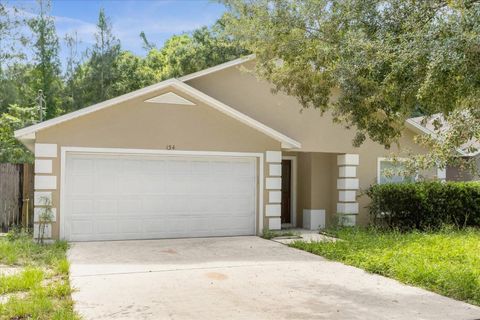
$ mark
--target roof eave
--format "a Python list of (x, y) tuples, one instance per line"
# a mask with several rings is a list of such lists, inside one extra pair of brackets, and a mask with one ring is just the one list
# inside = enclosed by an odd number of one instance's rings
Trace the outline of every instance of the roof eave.
[(238, 58), (234, 60), (230, 61), (196, 72), (181, 77), (177, 80), (183, 81), (183, 82), (195, 79), (203, 76), (223, 70), (229, 68), (236, 66), (255, 59), (255, 53), (250, 55)]
[[(435, 138), (439, 137), (438, 136), (435, 132), (427, 128), (426, 128), (412, 119), (407, 119), (406, 122), (407, 127), (413, 131), (420, 134), (425, 134), (433, 136)], [(472, 157), (476, 156), (480, 154), (480, 150), (474, 153), (470, 153), (470, 154), (467, 153), (461, 149), (457, 149), (457, 151), (461, 156), (466, 157)]]

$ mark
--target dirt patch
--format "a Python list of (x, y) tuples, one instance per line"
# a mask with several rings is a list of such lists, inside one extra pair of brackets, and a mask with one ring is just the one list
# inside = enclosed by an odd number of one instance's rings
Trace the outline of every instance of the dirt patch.
[(210, 279), (215, 280), (224, 280), (228, 279), (228, 276), (222, 273), (214, 272), (210, 272), (205, 275)]
[(0, 295), (0, 304), (4, 304), (4, 303), (8, 302), (8, 300), (12, 297), (14, 297), (18, 299), (22, 299), (26, 298), (26, 297), (28, 293), (26, 292), (14, 292), (16, 293), (12, 293)]
[(20, 273), (23, 269), (22, 267), (14, 267), (0, 264), (0, 276), (9, 276)]

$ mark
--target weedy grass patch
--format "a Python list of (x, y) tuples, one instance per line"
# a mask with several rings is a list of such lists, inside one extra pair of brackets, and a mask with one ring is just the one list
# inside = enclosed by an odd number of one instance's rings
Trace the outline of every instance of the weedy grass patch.
[(377, 229), (344, 228), (335, 231), (337, 236), (346, 241), (307, 243), (298, 241), (291, 244), (290, 246), (350, 265), (361, 268), (367, 271), (396, 279), (404, 283), (424, 288), (437, 293), (473, 304), (480, 305), (480, 230), (475, 228), (469, 228), (461, 230), (454, 228), (445, 228), (439, 231), (425, 232), (413, 231), (407, 232), (389, 231)]
[(0, 264), (11, 266), (22, 267), (21, 271), (15, 273), (0, 276), (0, 296), (4, 297), (4, 303), (0, 303), (0, 319), (36, 319), (40, 320), (47, 319), (69, 320), (80, 319), (74, 311), (71, 296), (72, 291), (69, 281), (69, 264), (65, 254), (68, 248), (67, 242), (57, 242), (43, 246), (33, 242), (27, 234), (19, 236), (0, 238)]

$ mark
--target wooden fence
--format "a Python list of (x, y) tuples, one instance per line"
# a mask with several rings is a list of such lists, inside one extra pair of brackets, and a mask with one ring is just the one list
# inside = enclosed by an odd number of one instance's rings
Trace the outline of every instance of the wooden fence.
[(33, 166), (29, 164), (18, 164), (0, 163), (0, 232), (7, 232), (11, 227), (23, 225), (25, 227), (31, 226), (33, 222), (33, 181), (34, 177), (33, 172)]

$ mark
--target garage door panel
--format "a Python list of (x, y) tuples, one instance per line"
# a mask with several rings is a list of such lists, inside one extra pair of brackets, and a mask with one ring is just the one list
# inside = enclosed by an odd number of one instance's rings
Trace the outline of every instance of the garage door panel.
[(119, 214), (126, 214), (137, 211), (142, 207), (142, 202), (141, 198), (135, 197), (123, 197), (117, 201), (118, 205), (117, 209)]
[(145, 219), (144, 222), (144, 229), (147, 234), (151, 234), (152, 236), (158, 234), (163, 234), (167, 231), (167, 227), (166, 222), (158, 219)]
[[(141, 202), (142, 204), (140, 208), (140, 209), (142, 213), (157, 213), (157, 212), (161, 213), (166, 211), (166, 197), (162, 195), (160, 196), (144, 196)], [(137, 211), (138, 209), (140, 207), (137, 207)]]
[(153, 174), (151, 175), (146, 175), (142, 177), (143, 189), (143, 193), (146, 194), (155, 194), (164, 193), (165, 191), (165, 176), (160, 174)]
[(94, 160), (94, 164), (95, 172), (104, 174), (108, 175), (109, 174), (115, 174), (121, 171), (121, 162), (114, 160), (116, 159), (107, 158), (101, 159), (97, 158)]
[(80, 198), (75, 198), (71, 199), (67, 198), (67, 204), (66, 209), (73, 215), (88, 213), (93, 213), (94, 211), (93, 206), (94, 208), (94, 200), (92, 199), (83, 198), (79, 197)]
[(122, 195), (126, 195), (133, 194), (139, 195), (143, 194), (143, 185), (142, 176), (138, 176), (131, 174), (123, 174), (118, 177), (118, 193)]
[(84, 159), (78, 158), (80, 159), (73, 159), (71, 163), (71, 173), (75, 175), (78, 174), (91, 174), (93, 166), (93, 160), (88, 159)]
[(114, 195), (118, 194), (119, 190), (118, 189), (117, 176), (115, 175), (110, 174), (106, 174), (103, 172), (99, 173), (97, 173), (94, 177), (93, 193), (96, 195)]
[(118, 210), (117, 205), (117, 199), (110, 199), (98, 198), (94, 203), (94, 212), (96, 212), (104, 215), (107, 214), (116, 214)]
[(121, 234), (128, 234), (126, 233), (135, 234), (142, 234), (143, 230), (143, 222), (145, 221), (141, 221), (137, 219), (126, 219), (122, 220), (118, 220), (118, 233)]
[(96, 218), (93, 223), (94, 227), (94, 232), (97, 234), (116, 234), (118, 229), (117, 227), (118, 221), (112, 217), (96, 216)]
[(178, 175), (183, 176), (192, 174), (192, 165), (191, 161), (183, 160), (171, 160), (167, 161), (167, 171), (168, 175)]
[(197, 176), (209, 176), (212, 172), (212, 166), (210, 162), (204, 161), (192, 161), (191, 164), (191, 174)]
[(94, 180), (92, 175), (72, 175), (70, 182), (69, 182), (73, 192), (74, 193), (78, 195), (83, 194), (91, 194), (95, 192), (93, 192), (94, 184)]
[(66, 173), (65, 236), (68, 240), (78, 241), (91, 240), (107, 240), (240, 235), (255, 234), (256, 179), (254, 158), (237, 158), (129, 155), (125, 156), (93, 155), (72, 154), (67, 157)]
[(91, 219), (72, 219), (72, 223), (70, 225), (70, 230), (72, 235), (80, 235), (84, 234), (88, 235), (93, 234), (94, 230), (94, 221)]

